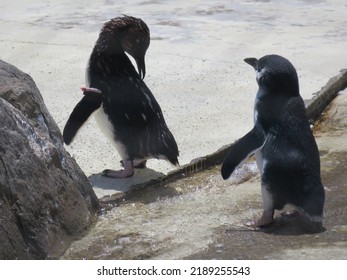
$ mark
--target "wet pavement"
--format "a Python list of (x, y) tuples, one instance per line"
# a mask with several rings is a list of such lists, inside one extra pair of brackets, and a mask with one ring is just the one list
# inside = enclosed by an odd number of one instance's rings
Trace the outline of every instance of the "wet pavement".
[(295, 217), (280, 215), (290, 207), (277, 212), (275, 223), (266, 229), (254, 230), (244, 225), (247, 221), (257, 218), (261, 212), (260, 180), (254, 160), (250, 159), (246, 164), (239, 168), (229, 180), (223, 181), (220, 175), (220, 165), (170, 183), (165, 183), (134, 190), (127, 193), (121, 193), (111, 201), (114, 207), (110, 207), (110, 201), (104, 200), (105, 211), (96, 225), (84, 238), (74, 243), (62, 258), (67, 259), (347, 259), (347, 110), (347, 90), (336, 97), (315, 125), (314, 131), (321, 156), (322, 179), (326, 192), (324, 232), (308, 234)]

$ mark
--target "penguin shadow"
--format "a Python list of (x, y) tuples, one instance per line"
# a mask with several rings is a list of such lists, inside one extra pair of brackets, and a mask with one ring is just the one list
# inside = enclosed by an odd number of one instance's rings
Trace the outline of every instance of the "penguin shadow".
[(154, 170), (149, 168), (143, 168), (139, 169), (135, 169), (133, 177), (119, 179), (115, 178), (106, 177), (103, 172), (97, 173), (99, 174), (94, 174), (89, 177), (89, 180), (93, 187), (101, 190), (97, 190), (97, 193), (103, 193), (103, 195), (107, 195), (112, 194), (119, 192), (124, 193), (134, 189), (134, 187), (142, 185), (152, 180), (154, 180), (164, 176), (165, 174)]

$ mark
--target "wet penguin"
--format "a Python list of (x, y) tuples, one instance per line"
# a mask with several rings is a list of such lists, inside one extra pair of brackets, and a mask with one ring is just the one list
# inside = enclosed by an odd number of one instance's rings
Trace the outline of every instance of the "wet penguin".
[(228, 156), (224, 160), (221, 171), (223, 179), (227, 179), (237, 167), (250, 155), (255, 154), (258, 168), (261, 174), (261, 183), (263, 206), (264, 211), (260, 219), (251, 224), (256, 227), (267, 226), (273, 222), (274, 210), (280, 210), (287, 204), (293, 205), (313, 230), (319, 230), (322, 225), (325, 195), (320, 175), (320, 163), (319, 152), (307, 118), (303, 99), (300, 95), (298, 78), (295, 68), (286, 58), (276, 55), (268, 55), (259, 59), (249, 58), (243, 60), (255, 69), (257, 82), (259, 87), (256, 97), (254, 111), (254, 126), (252, 130), (231, 146)]
[[(81, 127), (93, 113), (99, 126), (116, 148), (122, 159), (124, 170), (117, 171), (111, 170), (105, 170), (104, 175), (109, 177), (122, 178), (133, 176), (134, 167), (144, 167), (147, 159), (152, 158), (165, 159), (174, 165), (178, 165), (178, 149), (177, 144), (164, 119), (162, 111), (158, 103), (149, 89), (143, 81), (146, 73), (145, 68), (145, 55), (150, 42), (150, 33), (148, 27), (141, 19), (128, 16), (115, 18), (105, 23), (91, 54), (86, 71), (86, 87), (81, 88), (84, 93), (83, 97), (73, 110), (65, 126), (63, 133), (64, 143), (70, 144)], [(137, 65), (138, 73), (135, 69), (127, 54), (133, 57)]]

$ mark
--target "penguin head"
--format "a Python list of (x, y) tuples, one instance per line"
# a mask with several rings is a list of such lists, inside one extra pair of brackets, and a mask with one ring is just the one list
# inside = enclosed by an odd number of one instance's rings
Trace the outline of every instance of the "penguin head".
[(145, 22), (138, 18), (130, 17), (126, 16), (129, 26), (129, 28), (125, 34), (122, 41), (122, 46), (125, 52), (126, 52), (134, 58), (136, 62), (137, 66), (141, 79), (145, 77), (146, 72), (145, 63), (145, 55), (150, 43), (150, 32)]
[(145, 62), (145, 55), (150, 43), (150, 32), (148, 27), (144, 21), (139, 18), (137, 18), (125, 15), (122, 17), (118, 17), (111, 20), (105, 23), (101, 31), (99, 36), (98, 43), (102, 45), (107, 45), (107, 51), (112, 53), (113, 52), (117, 52), (124, 51), (134, 58), (136, 62), (139, 74), (142, 80), (144, 78), (146, 73)]
[(247, 58), (243, 60), (249, 64), (255, 69), (256, 75), (256, 79), (259, 86), (262, 90), (276, 94), (282, 94), (290, 96), (295, 96), (299, 95), (299, 85), (298, 78), (296, 70), (292, 64), (289, 60), (281, 56), (277, 55), (268, 55), (259, 59), (253, 58)]

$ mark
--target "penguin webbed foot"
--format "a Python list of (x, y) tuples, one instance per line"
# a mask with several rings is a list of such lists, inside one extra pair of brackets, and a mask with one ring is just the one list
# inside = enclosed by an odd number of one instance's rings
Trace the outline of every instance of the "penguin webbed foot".
[(286, 211), (280, 214), (282, 218), (283, 217), (296, 218), (300, 216), (300, 212), (298, 210), (294, 209), (292, 210)]
[(107, 169), (102, 172), (102, 176), (106, 177), (113, 178), (121, 179), (131, 177), (134, 175), (134, 171), (125, 170), (113, 170)]
[(263, 228), (269, 226), (273, 223), (274, 219), (273, 217), (274, 213), (274, 211), (269, 211), (264, 210), (261, 217), (257, 220), (250, 221), (246, 223), (246, 226), (253, 228)]
[[(277, 223), (281, 221), (281, 223), (289, 223), (289, 221), (298, 223), (301, 231), (303, 230), (306, 233), (320, 233), (325, 231), (325, 229), (320, 221), (315, 221), (310, 217), (306, 215), (295, 209), (295, 210), (288, 211), (281, 213), (280, 218), (276, 219)], [(245, 225), (254, 229), (264, 229), (273, 225), (275, 221), (274, 216), (274, 211), (265, 211), (264, 209), (262, 216), (257, 220), (247, 222)]]
[(104, 170), (102, 175), (106, 177), (113, 178), (121, 179), (130, 177), (134, 175), (134, 168), (133, 163), (131, 160), (128, 160), (124, 161), (124, 169), (122, 170), (112, 170), (108, 169)]

